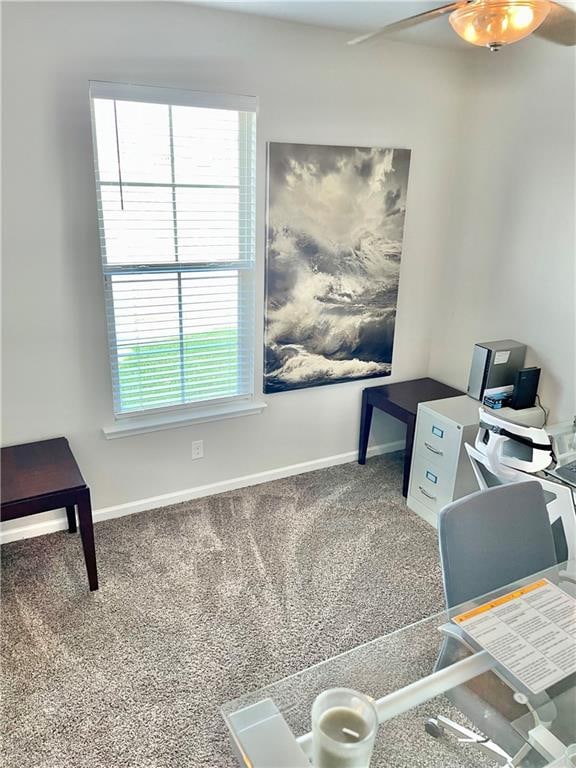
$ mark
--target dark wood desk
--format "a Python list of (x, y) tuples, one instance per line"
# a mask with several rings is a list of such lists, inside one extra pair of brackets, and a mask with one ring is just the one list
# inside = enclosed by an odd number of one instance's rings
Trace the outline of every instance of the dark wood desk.
[(463, 395), (466, 393), (429, 378), (418, 379), (363, 389), (362, 399), (358, 463), (365, 464), (373, 409), (375, 407), (393, 416), (406, 424), (406, 443), (404, 465), (403, 488), (403, 496), (407, 497), (415, 427), (418, 403)]
[(98, 585), (90, 494), (66, 439), (60, 438), (1, 448), (1, 494), (0, 519), (4, 521), (65, 507), (70, 533), (76, 533), (76, 518), (75, 507), (77, 507), (79, 524), (90, 590), (98, 590)]

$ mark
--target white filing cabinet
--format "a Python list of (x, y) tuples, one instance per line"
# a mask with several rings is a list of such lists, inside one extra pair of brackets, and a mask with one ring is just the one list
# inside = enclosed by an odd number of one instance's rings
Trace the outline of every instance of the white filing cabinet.
[(465, 442), (474, 443), (478, 428), (480, 402), (465, 395), (418, 404), (417, 416), (407, 503), (412, 510), (436, 527), (438, 512), (448, 503), (479, 489), (464, 446)]

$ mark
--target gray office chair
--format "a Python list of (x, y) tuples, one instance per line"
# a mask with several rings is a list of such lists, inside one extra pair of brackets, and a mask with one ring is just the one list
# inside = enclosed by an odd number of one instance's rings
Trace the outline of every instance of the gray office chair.
[(439, 514), (438, 533), (446, 606), (450, 608), (557, 564), (553, 537), (542, 487), (536, 480), (496, 487), (471, 494), (444, 507)]
[[(450, 504), (441, 510), (438, 525), (439, 541), (446, 605), (449, 609), (552, 566), (557, 562), (553, 538), (542, 487), (537, 481), (530, 481), (496, 487), (475, 493)], [(504, 752), (500, 765), (539, 766), (546, 764), (538, 755), (527, 749), (524, 741), (511, 726), (510, 722), (530, 713), (530, 708), (516, 702), (510, 689), (494, 672), (487, 672), (469, 683), (451, 690), (449, 697), (459, 710), (479, 726), (487, 738)], [(469, 654), (466, 644), (455, 631), (454, 636), (446, 636), (435, 668), (442, 668)], [(429, 720), (425, 728), (432, 736), (440, 736), (444, 729), (460, 735), (467, 730), (439, 716)], [(539, 707), (549, 701), (545, 696), (532, 704)]]

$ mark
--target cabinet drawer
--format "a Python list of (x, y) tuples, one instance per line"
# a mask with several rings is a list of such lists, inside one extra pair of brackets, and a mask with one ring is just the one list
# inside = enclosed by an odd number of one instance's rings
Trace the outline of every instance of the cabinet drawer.
[(453, 480), (453, 473), (450, 467), (439, 466), (434, 462), (428, 460), (426, 456), (414, 456), (410, 479), (410, 494), (416, 498), (427, 507), (438, 512), (443, 506), (452, 500)]
[(414, 450), (419, 454), (438, 464), (455, 465), (460, 449), (461, 433), (456, 424), (424, 409), (419, 409), (418, 414)]

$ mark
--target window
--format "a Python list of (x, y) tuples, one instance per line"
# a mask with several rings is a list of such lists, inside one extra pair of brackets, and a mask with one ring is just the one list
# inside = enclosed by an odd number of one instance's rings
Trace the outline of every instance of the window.
[(93, 82), (89, 84), (92, 109), (98, 212), (115, 412), (116, 416), (247, 398), (253, 395), (255, 202), (255, 99), (149, 87)]

